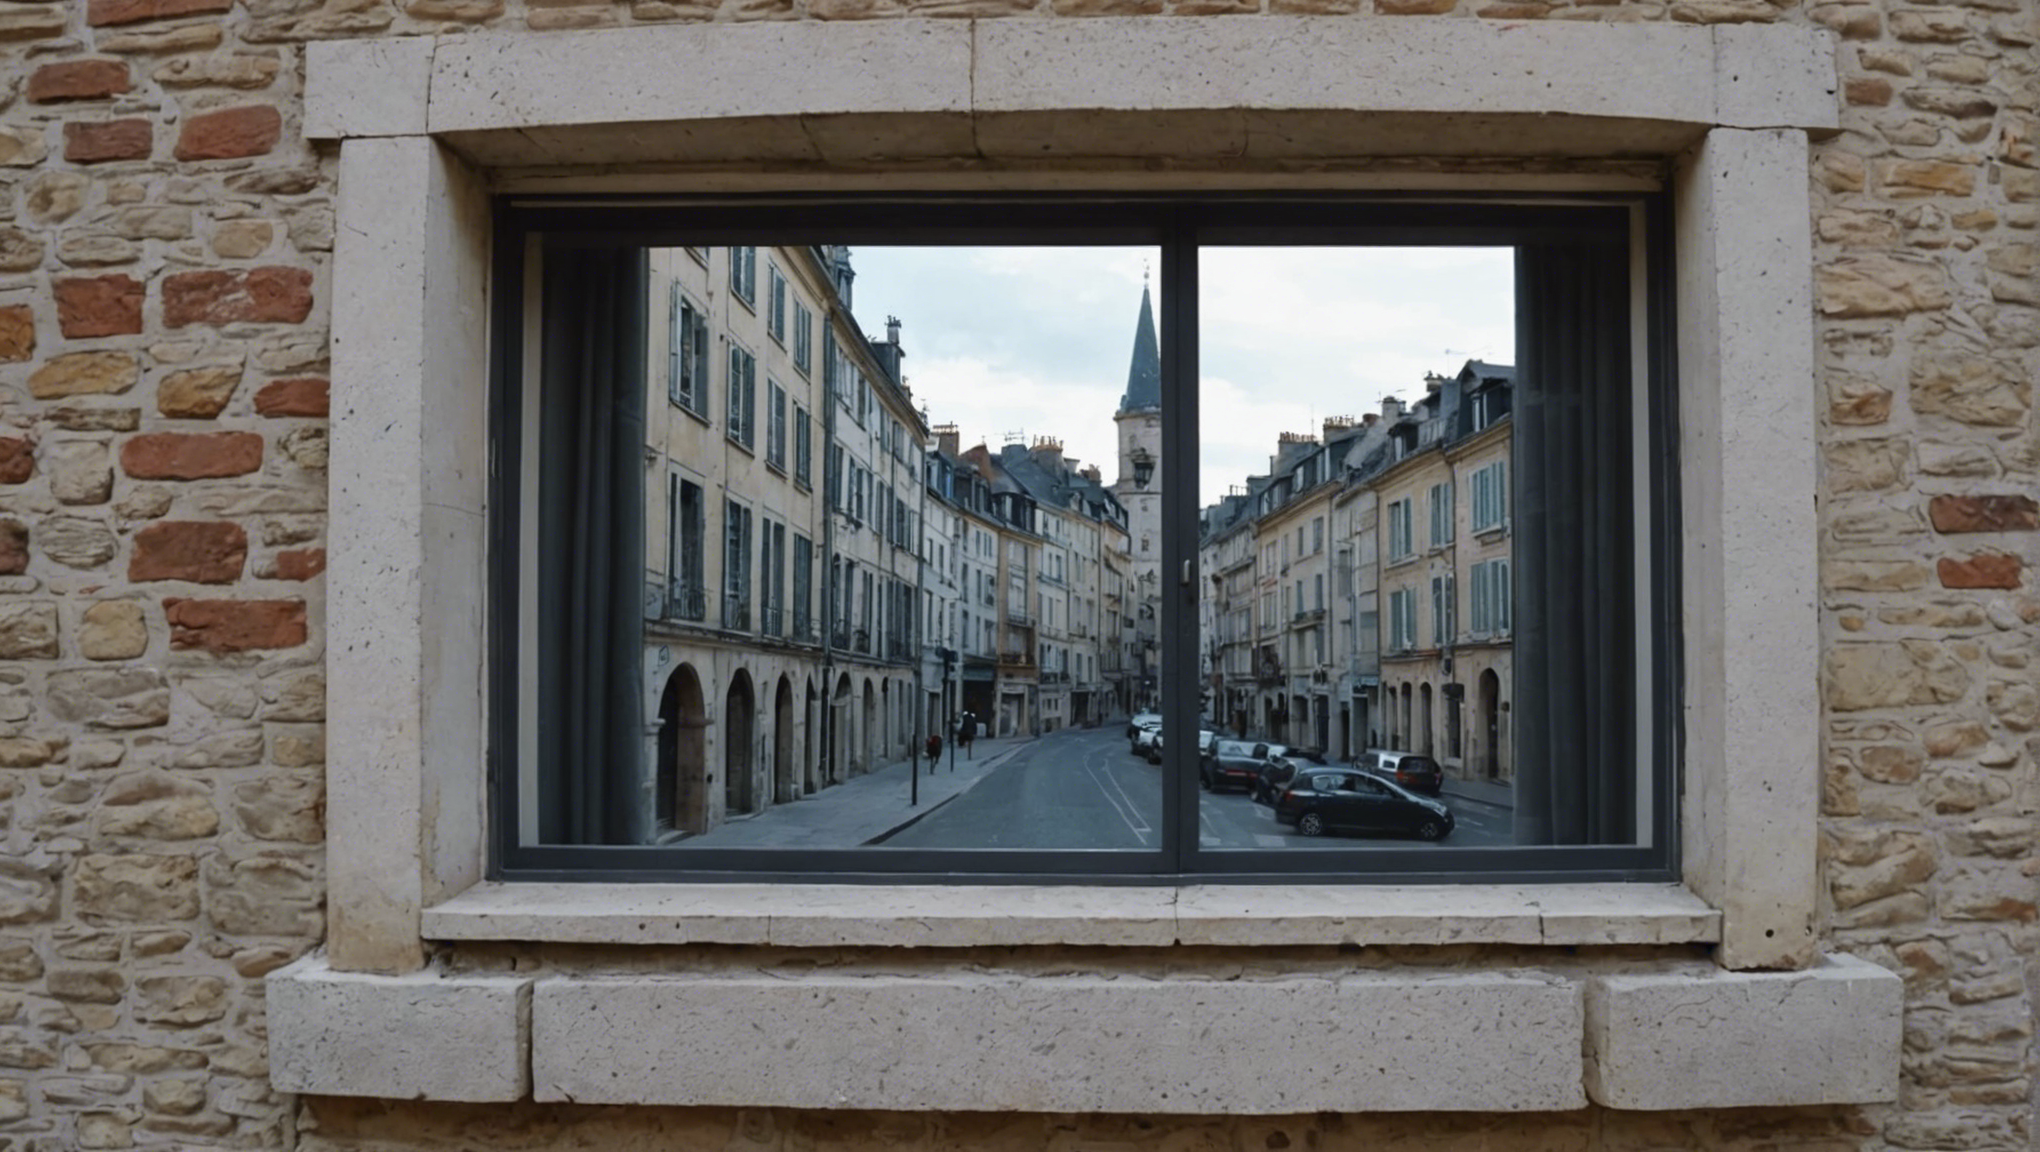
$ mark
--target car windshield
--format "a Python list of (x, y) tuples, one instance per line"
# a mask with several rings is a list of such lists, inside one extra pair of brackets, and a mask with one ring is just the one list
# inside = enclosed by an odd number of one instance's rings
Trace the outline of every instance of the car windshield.
[(1243, 742), (1221, 740), (1216, 742), (1213, 749), (1215, 755), (1225, 757), (1251, 758), (1252, 750), (1251, 745)]

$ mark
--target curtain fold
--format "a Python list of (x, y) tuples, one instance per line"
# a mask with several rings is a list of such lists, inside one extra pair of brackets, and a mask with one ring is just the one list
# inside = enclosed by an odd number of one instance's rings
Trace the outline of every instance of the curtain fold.
[(1626, 248), (1620, 243), (1525, 244), (1516, 250), (1517, 377), (1514, 406), (1515, 616), (1516, 841), (1526, 845), (1602, 845), (1636, 843), (1637, 763), (1631, 434), (1633, 395), (1629, 332), (1630, 291)]
[(640, 679), (643, 643), (641, 601), (645, 571), (644, 484), (640, 459), (645, 440), (646, 254), (640, 249), (548, 249), (544, 257), (539, 460), (537, 539), (526, 543), (538, 557), (535, 672), (538, 678), (539, 834), (549, 844), (641, 844), (651, 836), (652, 782)]

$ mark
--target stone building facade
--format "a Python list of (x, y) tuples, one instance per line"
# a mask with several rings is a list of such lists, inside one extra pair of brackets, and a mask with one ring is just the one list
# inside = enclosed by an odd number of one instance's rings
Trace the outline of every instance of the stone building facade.
[[(2035, 1142), (2037, 636), (2034, 375), (2040, 361), (2039, 9), (2011, 0), (1624, 0), (1601, 4), (1459, 0), (728, 0), (96, 0), (5, 4), (0, 39), (0, 721), (0, 1141), (13, 1148), (952, 1147), (1098, 1146), (2030, 1150)], [(486, 468), (462, 393), (423, 389), (480, 355), (489, 186), (566, 187), (608, 163), (727, 174), (860, 171), (877, 154), (912, 172), (935, 159), (991, 186), (1060, 148), (1087, 166), (1214, 187), (1318, 173), (1420, 188), (1672, 185), (1681, 201), (1681, 291), (1701, 318), (1682, 345), (1731, 411), (1686, 406), (1704, 467), (1687, 487), (1686, 525), (1734, 570), (1692, 559), (1708, 664), (1692, 686), (1689, 888), (1699, 910), (1545, 893), (1534, 908), (1458, 888), (1275, 917), (1225, 916), (1172, 896), (1168, 913), (1056, 919), (1010, 892), (932, 917), (780, 907), (765, 931), (760, 894), (692, 893), (688, 913), (591, 935), (524, 903), (484, 907), (471, 675), (481, 537), (468, 483)], [(1341, 1069), (1351, 1096), (1297, 1095), (1300, 1028), (1266, 1056), (1292, 1079), (1164, 1097), (1199, 1068), (1064, 1050), (1060, 1077), (974, 1063), (950, 1026), (928, 1060), (872, 1030), (808, 1035), (842, 1069), (911, 1070), (887, 1082), (773, 1080), (743, 1045), (716, 1050), (707, 1078), (625, 1078), (611, 1104), (571, 1073), (602, 1037), (560, 1028), (571, 997), (640, 991), (656, 968), (709, 1032), (801, 1017), (790, 999), (734, 1024), (716, 1008), (778, 994), (970, 991), (945, 1020), (998, 1018), (993, 1039), (1077, 1016), (1061, 1037), (1144, 1034), (1177, 1000), (1234, 1005), (1245, 1046), (1288, 1004), (1336, 993), (1389, 1019), (1435, 980), (1460, 1020), (1500, 998), (1575, 1024), (1506, 1058), (1460, 1031), (1414, 1085)], [(1640, 1033), (1657, 980), (1716, 1009), (1839, 972), (1849, 981), (1806, 1049), (1732, 1011), (1704, 1029), (1660, 1013), (1671, 1048), (1594, 1049), (1581, 1092), (1581, 1027), (1604, 1043)], [(1903, 1032), (1847, 1045), (1848, 995), (1902, 980)], [(1070, 70), (1096, 120), (1061, 119), (1054, 85), (1007, 85), (1022, 58)], [(1294, 130), (1248, 144), (1247, 117), (1207, 114), (1185, 73)], [(1808, 744), (1757, 786), (1739, 733)], [(1431, 89), (1393, 62), (1483, 59), (1510, 66), (1459, 69)], [(677, 88), (678, 63), (715, 77), (716, 108)], [(904, 74), (951, 105), (856, 86)], [(1135, 44), (1153, 69), (1085, 65)], [(1649, 1080), (1660, 1052), (1714, 1054)], [(718, 66), (779, 65), (761, 85)]]

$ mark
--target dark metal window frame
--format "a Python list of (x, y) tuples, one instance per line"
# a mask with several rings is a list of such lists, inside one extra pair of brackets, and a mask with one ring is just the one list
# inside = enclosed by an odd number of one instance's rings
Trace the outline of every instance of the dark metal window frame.
[[(489, 644), (490, 877), (532, 881), (1181, 884), (1185, 883), (1509, 883), (1677, 880), (1680, 870), (1678, 799), (1683, 751), (1679, 493), (1670, 201), (1666, 194), (1246, 194), (1014, 194), (500, 197), (495, 205)], [(1197, 276), (1199, 247), (1243, 245), (1508, 246), (1630, 239), (1641, 220), (1645, 362), (1643, 441), (1632, 445), (1648, 473), (1632, 500), (1648, 511), (1649, 584), (1632, 590), (1648, 629), (1646, 660), (1653, 670), (1649, 762), (1634, 767), (1650, 788), (1651, 806), (1637, 830), (1648, 846), (1363, 847), (1343, 845), (1207, 851), (1195, 842), (1200, 793), (1193, 756), (1200, 689), (1195, 660), (1165, 661), (1161, 670), (1165, 755), (1161, 848), (1153, 850), (999, 851), (849, 848), (838, 850), (711, 849), (647, 845), (536, 845), (519, 843), (518, 700), (528, 658), (519, 652), (519, 605), (535, 591), (520, 587), (523, 356), (530, 254), (550, 250), (798, 244), (1148, 245), (1160, 249), (1163, 393), (1180, 401), (1163, 405), (1163, 571), (1190, 571), (1191, 579), (1166, 583), (1159, 628), (1165, 651), (1193, 652), (1199, 643), (1197, 592)]]

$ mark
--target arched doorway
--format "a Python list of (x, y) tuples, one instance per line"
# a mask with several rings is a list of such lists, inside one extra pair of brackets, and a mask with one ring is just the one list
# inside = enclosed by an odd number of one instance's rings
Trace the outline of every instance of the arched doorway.
[(659, 710), (658, 759), (655, 786), (655, 826), (657, 831), (676, 830), (698, 835), (707, 829), (708, 776), (705, 747), (707, 722), (700, 680), (690, 665), (680, 664), (669, 677), (662, 692)]
[(876, 764), (880, 729), (877, 692), (868, 678), (863, 685), (860, 740), (858, 751), (860, 761), (854, 770), (859, 774), (869, 771)]
[(1496, 672), (1491, 668), (1482, 671), (1477, 681), (1477, 721), (1483, 742), (1482, 757), (1482, 771), (1489, 780), (1499, 779), (1501, 773), (1499, 707), (1499, 678)]
[(829, 761), (825, 776), (829, 783), (840, 783), (848, 777), (850, 752), (854, 745), (851, 732), (853, 687), (849, 673), (842, 673), (829, 702), (830, 714)]
[(1419, 726), (1417, 730), (1418, 747), (1412, 750), (1420, 752), (1427, 756), (1433, 755), (1433, 695), (1432, 686), (1427, 682), (1419, 686), (1418, 697)]
[(811, 679), (805, 683), (802, 765), (801, 774), (805, 792), (809, 794), (819, 791), (821, 786), (819, 759), (817, 755), (817, 730), (819, 719), (815, 685)]
[(1412, 722), (1412, 686), (1405, 682), (1401, 687), (1400, 714), (1398, 728), (1399, 739), (1396, 750), (1409, 751), (1415, 750), (1415, 741)]
[(782, 676), (779, 681), (774, 701), (774, 754), (775, 802), (784, 803), (797, 799), (799, 795), (798, 765), (794, 757), (793, 728), (794, 724), (793, 691), (789, 678)]
[(880, 715), (882, 720), (874, 763), (892, 758), (894, 752), (895, 734), (897, 730), (897, 717), (894, 700), (890, 691), (891, 683), (888, 679), (880, 682)]
[(723, 732), (724, 739), (725, 815), (750, 812), (754, 807), (752, 750), (756, 721), (756, 703), (751, 681), (747, 672), (739, 670), (733, 679), (727, 696)]

